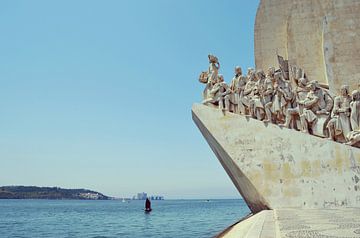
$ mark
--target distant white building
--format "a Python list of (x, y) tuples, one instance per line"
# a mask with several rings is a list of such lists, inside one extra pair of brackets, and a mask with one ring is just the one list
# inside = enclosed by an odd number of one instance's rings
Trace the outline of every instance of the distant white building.
[(100, 195), (97, 193), (80, 193), (79, 196), (85, 199), (95, 199), (95, 200), (100, 198)]
[(153, 195), (152, 197), (151, 195), (151, 200), (164, 200), (164, 197), (159, 195)]
[(137, 199), (140, 200), (145, 200), (147, 197), (147, 193), (143, 192), (142, 193), (138, 193), (137, 195)]

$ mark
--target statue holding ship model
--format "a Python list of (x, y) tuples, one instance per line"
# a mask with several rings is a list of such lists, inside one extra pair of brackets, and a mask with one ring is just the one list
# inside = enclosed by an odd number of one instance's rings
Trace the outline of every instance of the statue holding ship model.
[(266, 74), (261, 69), (255, 70), (250, 68), (246, 76), (242, 76), (242, 69), (238, 66), (235, 67), (235, 74), (229, 86), (224, 81), (223, 75), (219, 74), (220, 64), (217, 57), (213, 55), (209, 55), (209, 68), (207, 72), (202, 72), (199, 78), (200, 82), (206, 84), (203, 94), (203, 104), (214, 107), (217, 107), (224, 112), (229, 112), (243, 115), (266, 122), (277, 124), (282, 127), (291, 128), (306, 133), (336, 141), (350, 145), (360, 147), (360, 103), (360, 92), (356, 89), (350, 97), (349, 86), (343, 85), (338, 96), (332, 95), (326, 86), (321, 85), (315, 80), (309, 80), (303, 70), (294, 66), (289, 68), (288, 61), (278, 55), (279, 69), (270, 66)]

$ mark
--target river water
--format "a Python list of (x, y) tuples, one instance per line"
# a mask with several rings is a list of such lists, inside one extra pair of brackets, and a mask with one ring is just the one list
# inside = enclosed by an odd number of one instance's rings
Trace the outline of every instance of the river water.
[(167, 237), (171, 238), (190, 237), (212, 237), (250, 212), (244, 201), (240, 200), (174, 200), (152, 201), (153, 211), (149, 214), (143, 213), (144, 201), (136, 201), (124, 202), (120, 200), (98, 201), (72, 200), (0, 200), (0, 237), (8, 238), (21, 237), (106, 237)]

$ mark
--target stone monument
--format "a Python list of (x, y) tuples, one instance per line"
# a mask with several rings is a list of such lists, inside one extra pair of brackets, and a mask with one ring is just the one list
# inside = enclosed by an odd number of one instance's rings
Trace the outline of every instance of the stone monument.
[[(350, 0), (261, 0), (257, 14), (255, 26), (255, 47), (256, 69), (249, 69), (245, 77), (240, 67), (235, 67), (235, 76), (228, 87), (219, 73), (220, 67), (219, 59), (213, 55), (209, 55), (210, 70), (201, 73), (199, 81), (205, 85), (202, 104), (194, 104), (192, 108), (193, 119), (253, 214), (259, 214), (240, 223), (239, 227), (244, 230), (248, 237), (263, 237), (264, 231), (256, 227), (263, 227), (271, 235), (265, 237), (314, 237), (312, 236), (290, 236), (303, 232), (316, 235), (325, 235), (318, 225), (309, 222), (309, 230), (300, 229), (298, 233), (284, 228), (286, 214), (295, 214), (299, 217), (308, 214), (315, 216), (325, 215), (343, 217), (344, 222), (350, 220), (355, 213), (359, 215), (352, 220), (360, 223), (360, 97), (359, 89), (360, 69), (360, 44), (358, 40), (360, 33), (360, 1)], [(360, 226), (336, 223), (341, 227), (349, 227), (343, 234), (360, 234)], [(301, 221), (294, 218), (294, 222), (299, 226)], [(335, 236), (335, 227), (334, 232), (325, 234)], [(258, 232), (259, 236), (248, 235)], [(333, 209), (331, 215), (328, 209)], [(350, 212), (343, 211), (350, 208)]]

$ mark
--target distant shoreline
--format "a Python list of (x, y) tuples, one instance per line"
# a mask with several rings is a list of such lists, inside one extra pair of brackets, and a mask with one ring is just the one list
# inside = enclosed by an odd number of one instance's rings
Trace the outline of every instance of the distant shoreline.
[(0, 199), (36, 199), (59, 200), (109, 200), (114, 199), (101, 193), (94, 191), (86, 189), (66, 189), (58, 187), (48, 187), (26, 186), (2, 186), (0, 189)]
[[(64, 198), (60, 199), (46, 198), (0, 198), (0, 202), (2, 200), (43, 200), (62, 201), (122, 201), (122, 199), (110, 197), (109, 199), (74, 199)], [(243, 199), (241, 198), (220, 198), (210, 199), (188, 198), (184, 199), (180, 198), (171, 198), (173, 199), (159, 200), (150, 200), (153, 202), (175, 201), (200, 201), (207, 202), (208, 199), (210, 203), (212, 201), (231, 200), (236, 200), (243, 201)], [(144, 202), (145, 200), (130, 199), (125, 201), (133, 202), (140, 201)]]

